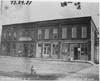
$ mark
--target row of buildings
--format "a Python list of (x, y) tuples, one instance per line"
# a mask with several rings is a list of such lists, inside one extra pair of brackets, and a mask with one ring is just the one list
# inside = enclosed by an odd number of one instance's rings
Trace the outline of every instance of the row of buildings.
[(42, 58), (46, 59), (50, 58), (51, 59), (56, 59), (69, 60), (69, 58), (72, 60), (89, 60), (93, 61), (97, 60), (98, 56), (97, 51), (98, 44), (97, 46), (97, 39), (98, 31), (91, 17), (80, 17), (78, 18), (60, 19), (44, 21), (32, 22), (25, 23), (11, 24), (7, 25), (3, 25), (2, 31), (1, 44), (1, 55), (13, 56), (24, 57)]

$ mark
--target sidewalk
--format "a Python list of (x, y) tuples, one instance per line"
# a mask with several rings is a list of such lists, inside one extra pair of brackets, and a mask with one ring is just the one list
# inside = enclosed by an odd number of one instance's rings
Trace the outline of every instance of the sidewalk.
[(74, 63), (72, 62), (77, 63), (87, 63), (93, 65), (94, 65), (96, 64), (90, 61), (80, 60), (71, 60), (71, 61), (60, 59), (47, 58), (35, 58), (23, 57), (19, 57), (7, 56), (0, 56), (0, 58), (11, 58), (12, 57), (16, 59), (16, 58), (21, 59), (26, 59), (24, 58), (28, 59), (41, 61), (47, 61), (48, 63), (48, 61), (60, 63), (60, 62), (63, 63), (69, 62), (72, 63), (70, 62)]
[(94, 66), (84, 69), (76, 73), (74, 73), (68, 76), (63, 79), (59, 79), (59, 81), (99, 81), (99, 65), (94, 65)]

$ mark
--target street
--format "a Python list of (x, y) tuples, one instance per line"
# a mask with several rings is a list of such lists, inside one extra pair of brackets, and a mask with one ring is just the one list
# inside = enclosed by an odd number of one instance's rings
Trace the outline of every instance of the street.
[[(88, 69), (92, 67), (94, 66), (88, 63), (72, 62), (68, 62), (52, 61), (45, 61), (32, 58), (15, 57), (2, 57), (1, 55), (0, 60), (0, 74), (1, 78), (3, 77), (18, 78), (23, 79), (27, 79), (31, 80), (29, 79), (35, 80), (33, 79), (40, 80), (60, 80), (60, 81), (64, 79), (65, 80), (74, 78), (75, 81), (75, 78), (81, 78), (83, 79), (84, 77), (84, 80), (81, 81), (86, 81), (85, 80), (85, 78), (91, 78), (91, 76), (93, 80), (91, 81), (100, 81), (98, 80), (99, 75), (98, 70), (99, 70), (97, 64), (94, 70), (93, 67), (91, 72), (91, 68), (89, 71), (87, 70), (84, 69)], [(34, 70), (35, 70), (38, 77), (39, 78), (34, 77), (30, 75), (31, 71), (31, 67), (32, 65), (34, 66)], [(90, 76), (89, 75), (92, 74), (93, 72), (94, 74)], [(92, 76), (96, 76), (97, 77), (94, 77)], [(89, 73), (90, 73), (90, 74), (87, 74)], [(6, 79), (5, 81), (7, 81)], [(82, 80), (78, 80), (80, 81)]]

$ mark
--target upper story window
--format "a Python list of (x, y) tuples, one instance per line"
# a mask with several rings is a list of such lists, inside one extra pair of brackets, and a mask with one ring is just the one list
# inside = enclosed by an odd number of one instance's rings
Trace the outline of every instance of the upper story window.
[(16, 40), (17, 34), (18, 33), (14, 32), (14, 40)]
[(42, 39), (42, 30), (40, 29), (38, 29), (38, 39)]
[(3, 35), (3, 39), (6, 39), (6, 32), (4, 32)]
[(67, 28), (62, 28), (62, 38), (67, 38)]
[(8, 35), (8, 40), (11, 40), (12, 36), (12, 34), (9, 30)]
[(87, 27), (82, 27), (82, 38), (87, 38)]
[(49, 29), (45, 29), (45, 39), (49, 39)]
[(35, 39), (35, 31), (33, 30), (31, 30), (30, 34), (32, 39)]
[(72, 27), (72, 38), (77, 38), (77, 31), (76, 27)]
[(22, 36), (25, 37), (29, 37), (30, 35), (30, 31), (29, 30), (25, 30), (22, 32)]
[(58, 30), (59, 29), (55, 28), (53, 30), (53, 39), (57, 39), (58, 37)]
[(19, 33), (20, 38), (21, 37), (23, 33), (22, 32), (21, 30)]

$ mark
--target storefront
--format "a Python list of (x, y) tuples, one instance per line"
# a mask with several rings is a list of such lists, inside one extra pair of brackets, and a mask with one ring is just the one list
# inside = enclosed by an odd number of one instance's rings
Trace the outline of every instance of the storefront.
[(39, 58), (49, 58), (56, 59), (60, 57), (59, 43), (60, 42), (37, 42), (36, 53), (36, 57)]
[(32, 57), (35, 57), (36, 56), (35, 49), (36, 45), (35, 47), (35, 43), (24, 42), (22, 43), (18, 43), (17, 46), (17, 56)]
[(61, 59), (66, 60), (70, 60), (68, 59), (73, 60), (88, 60), (88, 52), (87, 54), (88, 48), (86, 43), (62, 43), (61, 46)]

